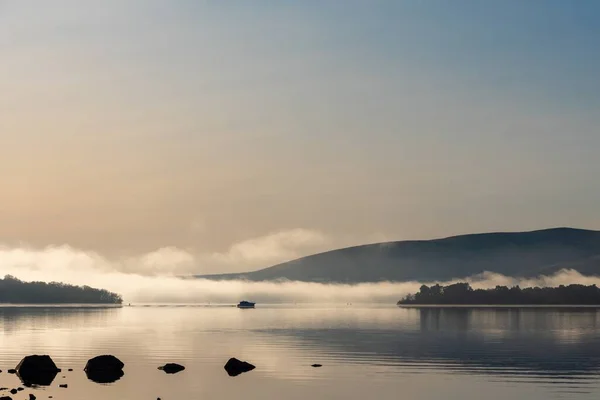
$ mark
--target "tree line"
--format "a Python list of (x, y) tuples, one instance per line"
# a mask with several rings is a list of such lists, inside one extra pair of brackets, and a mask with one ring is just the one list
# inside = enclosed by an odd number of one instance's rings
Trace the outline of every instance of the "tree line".
[(449, 304), (496, 305), (600, 305), (600, 289), (595, 285), (572, 284), (567, 286), (563, 285), (556, 287), (539, 287), (521, 288), (517, 286), (510, 287), (504, 286), (497, 286), (492, 289), (474, 289), (467, 283), (458, 283), (441, 287), (438, 283), (433, 286), (422, 285), (418, 293), (410, 294), (398, 301), (398, 305), (423, 304), (436, 304), (445, 305)]
[(55, 282), (24, 282), (10, 275), (6, 275), (4, 279), (0, 279), (0, 303), (27, 304), (74, 303), (97, 304), (122, 304), (122, 298), (119, 294), (113, 293), (103, 289), (98, 289), (87, 286), (78, 286)]

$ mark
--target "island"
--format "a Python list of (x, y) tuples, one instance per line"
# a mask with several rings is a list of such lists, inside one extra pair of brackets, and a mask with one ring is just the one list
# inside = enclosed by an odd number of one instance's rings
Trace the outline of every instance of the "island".
[(567, 286), (561, 285), (557, 287), (530, 287), (526, 288), (501, 286), (497, 286), (492, 289), (473, 289), (468, 283), (462, 282), (444, 286), (437, 284), (432, 286), (422, 285), (418, 293), (408, 295), (397, 302), (398, 306), (411, 305), (600, 305), (600, 289), (595, 285), (572, 284)]
[(0, 303), (21, 304), (121, 304), (123, 300), (119, 294), (113, 293), (103, 289), (98, 289), (87, 286), (78, 286), (55, 282), (24, 282), (10, 275), (6, 275), (4, 279), (0, 279)]

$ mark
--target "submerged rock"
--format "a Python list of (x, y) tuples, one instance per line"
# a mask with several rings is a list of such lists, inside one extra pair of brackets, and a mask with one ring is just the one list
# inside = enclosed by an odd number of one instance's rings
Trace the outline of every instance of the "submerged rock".
[(124, 364), (119, 359), (112, 355), (101, 355), (88, 360), (84, 370), (88, 378), (89, 379), (97, 383), (111, 383), (120, 379), (124, 374), (123, 370)]
[(237, 376), (242, 373), (248, 372), (256, 368), (255, 366), (245, 361), (241, 361), (235, 358), (230, 358), (226, 364), (225, 364), (224, 368), (229, 375), (230, 376)]
[(49, 355), (30, 355), (23, 358), (16, 368), (16, 372), (25, 386), (39, 385), (42, 386), (49, 386), (52, 382), (60, 370)]
[(16, 372), (16, 369), (9, 369), (7, 372), (10, 374), (16, 374), (17, 370)]
[(13, 389), (10, 390), (10, 393), (13, 394), (13, 395), (18, 393), (18, 392), (17, 390), (13, 388)]
[(322, 364), (312, 364), (311, 366), (315, 368), (323, 367), (322, 366)]
[(163, 371), (168, 374), (174, 374), (184, 370), (186, 368), (185, 367), (179, 364), (173, 363), (168, 363), (163, 366), (157, 368)]
[(68, 384), (60, 384), (59, 387), (62, 388), (68, 388)]

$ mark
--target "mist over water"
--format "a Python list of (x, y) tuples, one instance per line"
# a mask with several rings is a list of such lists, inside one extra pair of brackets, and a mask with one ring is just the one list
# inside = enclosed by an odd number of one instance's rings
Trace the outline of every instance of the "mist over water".
[(95, 253), (76, 250), (64, 246), (40, 250), (0, 248), (0, 276), (9, 274), (25, 281), (54, 281), (102, 288), (122, 294), (126, 303), (236, 303), (243, 298), (264, 303), (394, 303), (407, 294), (416, 292), (422, 284), (448, 284), (459, 281), (467, 281), (475, 288), (491, 288), (499, 285), (528, 287), (533, 286), (557, 286), (563, 284), (600, 284), (600, 276), (584, 276), (573, 270), (563, 270), (553, 275), (527, 279), (514, 278), (488, 272), (469, 277), (459, 277), (447, 282), (388, 282), (353, 284), (332, 284), (291, 281), (272, 282), (224, 281), (214, 281), (203, 279), (185, 279), (174, 275), (172, 263), (181, 258), (177, 253), (174, 261), (163, 256), (158, 264), (153, 257), (150, 274), (129, 271), (144, 271), (151, 257), (147, 255), (122, 261), (111, 261)]

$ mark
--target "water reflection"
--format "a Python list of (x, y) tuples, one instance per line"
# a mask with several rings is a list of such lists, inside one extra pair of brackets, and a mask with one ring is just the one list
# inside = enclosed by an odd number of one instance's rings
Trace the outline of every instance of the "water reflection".
[(0, 306), (0, 328), (6, 333), (17, 331), (36, 329), (61, 329), (84, 325), (89, 326), (97, 325), (107, 323), (112, 316), (119, 312), (119, 307), (109, 306)]
[(45, 386), (50, 386), (58, 374), (58, 372), (45, 371), (40, 374), (32, 374), (27, 372), (21, 373), (16, 374), (21, 381), (23, 385), (28, 387)]
[(121, 379), (124, 375), (124, 370), (110, 370), (106, 371), (100, 370), (91, 371), (85, 370), (86, 375), (89, 380), (101, 384), (108, 384), (113, 383)]
[[(566, 394), (571, 398), (600, 390), (600, 328), (596, 309), (478, 309), (456, 308), (400, 309), (396, 307), (286, 307), (263, 306), (249, 312), (229, 307), (149, 307), (113, 309), (0, 308), (0, 350), (3, 355), (1, 369), (12, 367), (26, 354), (51, 354), (59, 368), (75, 368), (74, 372), (56, 378), (45, 394), (66, 399), (95, 398), (224, 398), (277, 399), (284, 391), (289, 400), (312, 398), (360, 398), (374, 395), (379, 399), (396, 399), (398, 390), (415, 394), (406, 398), (437, 399), (441, 397), (468, 398), (474, 389), (490, 392), (489, 400), (512, 398), (546, 399), (549, 394)], [(126, 364), (127, 374), (116, 377), (93, 377), (82, 372), (87, 359), (105, 353), (115, 354)], [(256, 370), (232, 379), (223, 370), (224, 363), (233, 356), (256, 365)], [(156, 369), (167, 362), (183, 363), (187, 370), (175, 375), (167, 375)], [(15, 386), (9, 374), (0, 374), (0, 386)], [(70, 389), (59, 391), (58, 384), (68, 382)], [(311, 368), (314, 363), (323, 364), (323, 368)]]
[(341, 353), (357, 362), (368, 364), (382, 364), (409, 369), (413, 372), (435, 369), (453, 373), (494, 375), (510, 379), (517, 377), (539, 378), (548, 383), (560, 383), (566, 381), (576, 381), (597, 380), (600, 373), (600, 339), (598, 333), (598, 312), (594, 309), (486, 309), (448, 308), (428, 308), (399, 311), (413, 315), (418, 321), (417, 326), (411, 324), (357, 329), (336, 328), (318, 329), (284, 329), (264, 330), (263, 334), (291, 336), (300, 341), (322, 348), (324, 352)]

